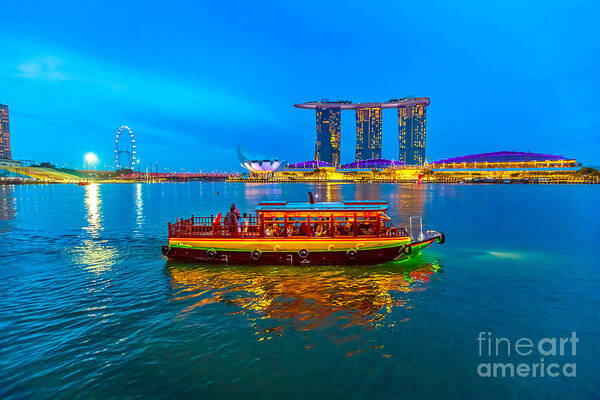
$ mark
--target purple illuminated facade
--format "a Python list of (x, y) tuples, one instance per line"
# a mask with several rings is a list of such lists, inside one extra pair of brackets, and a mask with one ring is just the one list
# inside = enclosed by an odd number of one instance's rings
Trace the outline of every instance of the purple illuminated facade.
[(343, 165), (341, 168), (344, 169), (382, 169), (400, 166), (404, 165), (404, 163), (400, 161), (383, 159), (370, 159), (368, 160), (358, 161)]
[(322, 161), (312, 160), (311, 161), (301, 162), (287, 165), (286, 169), (310, 170), (314, 170), (318, 168), (326, 167), (330, 167), (334, 166), (330, 163)]
[(539, 161), (555, 161), (566, 160), (566, 158), (561, 155), (556, 155), (525, 152), (520, 152), (503, 151), (499, 152), (485, 153), (451, 158), (435, 161), (431, 164), (467, 163), (484, 162), (516, 162)]

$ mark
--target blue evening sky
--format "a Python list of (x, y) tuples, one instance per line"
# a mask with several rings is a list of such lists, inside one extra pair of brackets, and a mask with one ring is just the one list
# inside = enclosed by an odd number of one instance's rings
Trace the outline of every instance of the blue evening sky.
[[(431, 97), (427, 123), (427, 160), (502, 150), (544, 152), (574, 157), (586, 164), (600, 164), (600, 39), (600, 3), (593, 1), (341, 1), (293, 1), (273, 2), (233, 1), (4, 1), (0, 9), (0, 102), (10, 105), (13, 158), (56, 162), (59, 166), (81, 167), (84, 152), (95, 151), (100, 158), (100, 166), (112, 166), (114, 135), (120, 125), (128, 125), (135, 131), (141, 163), (159, 162), (161, 168), (196, 170), (239, 170), (235, 149), (238, 142), (251, 153), (297, 161), (311, 160), (314, 154), (315, 112), (293, 108), (294, 103), (325, 98), (375, 102), (407, 96)], [(398, 158), (397, 111), (385, 110), (383, 120), (383, 157)], [(342, 162), (354, 161), (354, 112), (342, 114)]]

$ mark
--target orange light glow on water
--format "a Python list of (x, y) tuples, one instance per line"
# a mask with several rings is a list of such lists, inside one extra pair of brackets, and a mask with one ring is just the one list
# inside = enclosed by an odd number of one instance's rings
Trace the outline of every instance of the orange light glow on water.
[[(180, 318), (208, 304), (220, 303), (238, 306), (230, 314), (244, 313), (259, 334), (266, 333), (276, 335), (290, 329), (299, 331), (310, 330), (338, 322), (345, 328), (353, 326), (369, 324), (375, 327), (385, 326), (385, 318), (395, 308), (410, 307), (411, 301), (408, 293), (426, 290), (428, 283), (440, 268), (437, 264), (422, 263), (410, 266), (397, 263), (388, 268), (369, 269), (350, 267), (311, 267), (307, 268), (289, 267), (214, 267), (173, 266), (168, 268), (176, 294), (173, 300), (188, 303), (180, 313)], [(259, 328), (259, 320), (276, 321), (276, 327)]]

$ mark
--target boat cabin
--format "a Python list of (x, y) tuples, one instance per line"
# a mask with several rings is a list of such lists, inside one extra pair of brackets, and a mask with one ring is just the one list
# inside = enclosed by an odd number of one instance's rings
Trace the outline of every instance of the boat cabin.
[(176, 223), (169, 225), (169, 237), (186, 238), (209, 238), (213, 237), (234, 238), (274, 238), (281, 239), (367, 237), (399, 237), (408, 236), (406, 229), (399, 227), (394, 227), (386, 213), (388, 206), (387, 202), (375, 201), (312, 202), (263, 201), (259, 203), (254, 215), (243, 214), (236, 225), (227, 225), (221, 215), (206, 217), (192, 217), (188, 219), (178, 219)]

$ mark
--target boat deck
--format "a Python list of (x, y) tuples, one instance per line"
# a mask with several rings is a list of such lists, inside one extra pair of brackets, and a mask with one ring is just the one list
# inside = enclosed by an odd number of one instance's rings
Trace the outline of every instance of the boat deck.
[(223, 238), (227, 237), (238, 238), (275, 238), (282, 239), (321, 238), (325, 239), (358, 237), (363, 238), (396, 238), (409, 236), (407, 228), (401, 227), (394, 227), (389, 220), (379, 220), (379, 218), (365, 218), (357, 217), (357, 219), (329, 217), (298, 219), (291, 218), (284, 220), (279, 220), (264, 218), (260, 221), (256, 216), (241, 217), (236, 226), (226, 225), (222, 219), (214, 216), (206, 217), (192, 216), (186, 219), (179, 219), (174, 223), (168, 223), (169, 238)]

